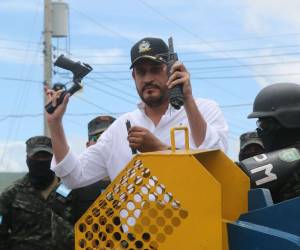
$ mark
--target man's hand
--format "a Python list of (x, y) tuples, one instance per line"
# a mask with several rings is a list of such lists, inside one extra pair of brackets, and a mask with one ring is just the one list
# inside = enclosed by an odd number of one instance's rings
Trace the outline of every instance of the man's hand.
[(142, 127), (134, 126), (132, 127), (131, 127), (128, 133), (128, 139), (130, 147), (131, 147), (140, 151), (140, 152), (144, 152), (159, 151), (168, 149), (168, 146), (164, 144), (148, 130)]
[(186, 100), (192, 98), (192, 89), (190, 79), (190, 75), (189, 73), (182, 62), (178, 61), (176, 61), (172, 67), (171, 70), (171, 75), (168, 80), (167, 85), (169, 89), (174, 87), (175, 85), (182, 84), (183, 88), (183, 93)]
[[(61, 121), (63, 116), (66, 110), (67, 105), (69, 98), (70, 95), (68, 93), (64, 98), (63, 102), (60, 104), (52, 114), (50, 114), (46, 111), (45, 110), (48, 123), (62, 122)], [(55, 91), (51, 89), (50, 89), (46, 86), (44, 89), (44, 91), (47, 97), (48, 102), (49, 104), (52, 100), (52, 105), (55, 107), (57, 105), (57, 101), (63, 91), (64, 90)]]
[[(69, 149), (68, 144), (65, 137), (62, 121), (62, 118), (65, 112), (69, 98), (70, 94), (66, 94), (64, 98), (63, 102), (59, 105), (58, 106), (52, 114), (49, 114), (45, 109), (47, 121), (48, 123), (51, 136), (52, 146), (55, 159), (57, 164), (61, 162), (67, 154)], [(52, 105), (55, 106), (57, 105), (57, 100), (62, 92), (62, 90), (58, 91), (54, 91), (46, 87), (44, 89), (45, 94), (47, 97), (48, 103), (52, 101)]]

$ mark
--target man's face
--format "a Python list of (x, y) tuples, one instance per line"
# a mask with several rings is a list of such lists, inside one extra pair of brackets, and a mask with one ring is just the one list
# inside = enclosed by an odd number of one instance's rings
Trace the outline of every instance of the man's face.
[(168, 99), (168, 95), (169, 93), (168, 88), (166, 84), (168, 80), (167, 69), (167, 65), (162, 63), (158, 63), (148, 60), (142, 60), (136, 64), (133, 69), (132, 75), (135, 81), (137, 90), (140, 97), (144, 103), (151, 107), (158, 107)]

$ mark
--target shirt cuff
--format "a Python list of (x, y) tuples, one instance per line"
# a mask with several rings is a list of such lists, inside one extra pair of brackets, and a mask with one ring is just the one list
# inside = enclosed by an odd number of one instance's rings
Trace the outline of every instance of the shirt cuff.
[(70, 173), (72, 172), (76, 165), (76, 156), (72, 153), (70, 149), (69, 150), (68, 152), (61, 162), (57, 164), (54, 156), (52, 157), (51, 166), (51, 170), (54, 171), (57, 177), (64, 177)]

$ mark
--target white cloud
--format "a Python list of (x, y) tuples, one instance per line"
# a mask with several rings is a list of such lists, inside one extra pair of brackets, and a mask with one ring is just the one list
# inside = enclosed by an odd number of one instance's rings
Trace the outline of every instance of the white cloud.
[(41, 56), (42, 50), (39, 45), (35, 44), (27, 43), (29, 44), (21, 44), (17, 42), (9, 41), (2, 40), (1, 42), (0, 40), (0, 62), (10, 63), (23, 64), (29, 61), (30, 61), (31, 64), (41, 64), (42, 62), (42, 58)]
[[(263, 78), (256, 78), (256, 80), (261, 87), (264, 87), (270, 84), (282, 82), (291, 82), (300, 83), (300, 75), (295, 75), (299, 73), (300, 61), (300, 57), (282, 56), (281, 57), (257, 59), (252, 63), (262, 64), (266, 64), (270, 63), (270, 65), (265, 65), (253, 67), (256, 72), (256, 75), (276, 75), (272, 76)], [(266, 55), (271, 54), (275, 54), (279, 52), (274, 51), (263, 51), (260, 53)], [(276, 63), (273, 66), (272, 63)], [(281, 74), (283, 76), (277, 76)]]
[(282, 28), (285, 33), (287, 27), (289, 27), (288, 31), (295, 29), (295, 30), (299, 30), (300, 20), (299, 12), (300, 6), (300, 2), (297, 0), (288, 0), (290, 1), (282, 0), (254, 0), (247, 0), (245, 3), (245, 23), (246, 27), (249, 31), (253, 31), (259, 34), (269, 33), (274, 32), (274, 24), (278, 21), (281, 23), (279, 27), (276, 25), (276, 32), (281, 32), (278, 29)]
[(92, 36), (97, 37), (116, 38), (120, 37), (127, 40), (132, 43), (133, 43), (145, 36), (161, 36), (161, 34), (153, 33), (149, 33), (148, 29), (145, 34), (145, 32), (140, 32), (133, 29), (130, 29), (130, 26), (126, 26), (122, 27), (110, 24), (99, 24), (88, 21), (82, 21), (80, 24), (80, 29), (73, 30), (72, 32), (72, 36)]
[(1, 143), (0, 141), (0, 172), (23, 172), (27, 171), (25, 151), (25, 143), (21, 141), (8, 142), (8, 143), (2, 141)]
[[(241, 67), (235, 69), (246, 69), (249, 73), (235, 73), (238, 75), (273, 75), (275, 76), (255, 77), (252, 79), (262, 88), (270, 84), (281, 82), (291, 82), (300, 83), (300, 74), (299, 70), (300, 64), (300, 57), (296, 55), (290, 56), (291, 55), (271, 56), (278, 54), (284, 54), (284, 52), (278, 51), (276, 48), (272, 49), (272, 45), (265, 45), (269, 49), (251, 50), (244, 50), (238, 51), (237, 47), (235, 52), (230, 52), (232, 49), (232, 45), (224, 43), (216, 46), (212, 42), (211, 46), (208, 44), (195, 44), (181, 45), (177, 46), (181, 51), (201, 52), (202, 54), (211, 58), (224, 58), (228, 57), (233, 58), (237, 58), (236, 60), (232, 60), (237, 66), (240, 65)], [(259, 47), (261, 46), (254, 45), (251, 47)], [(219, 71), (226, 72), (226, 69)], [(235, 68), (228, 68), (231, 70)], [(281, 74), (283, 76), (277, 76)]]
[[(3, 141), (1, 142), (0, 143), (0, 172), (27, 172), (28, 170), (26, 163), (26, 154), (25, 141), (12, 141), (7, 143)], [(72, 136), (74, 137), (69, 138), (69, 144), (72, 149), (73, 152), (78, 155), (79, 154), (85, 149), (86, 138), (80, 137), (76, 137)]]
[(72, 52), (72, 59), (77, 60), (83, 61), (86, 57), (87, 58), (89, 62), (89, 64), (103, 64), (120, 63), (122, 60), (126, 59), (126, 56), (122, 50), (118, 48), (112, 48), (110, 49), (73, 49)]

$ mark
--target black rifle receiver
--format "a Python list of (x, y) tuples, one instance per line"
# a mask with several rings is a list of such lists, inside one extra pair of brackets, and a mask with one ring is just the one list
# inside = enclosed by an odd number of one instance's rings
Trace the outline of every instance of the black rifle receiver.
[(79, 62), (75, 62), (70, 59), (65, 57), (64, 55), (60, 55), (55, 62), (54, 65), (63, 69), (70, 70), (73, 74), (73, 86), (67, 90), (63, 91), (60, 96), (57, 100), (57, 105), (55, 106), (52, 105), (52, 102), (48, 103), (45, 107), (46, 111), (51, 114), (54, 112), (57, 107), (61, 104), (63, 100), (67, 93), (68, 94), (72, 95), (76, 92), (82, 88), (81, 81), (91, 70), (92, 72), (92, 68), (89, 64)]
[[(169, 101), (170, 105), (177, 110), (181, 108), (181, 107), (184, 103), (184, 97), (183, 92), (182, 85), (176, 85), (170, 90)], [(168, 56), (168, 73), (170, 78), (171, 73), (170, 71), (172, 66), (178, 59), (177, 53), (174, 52), (173, 40), (171, 36), (168, 40), (169, 51)]]

